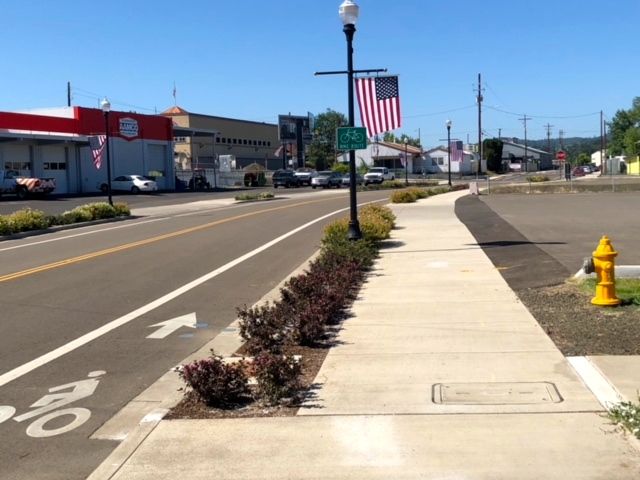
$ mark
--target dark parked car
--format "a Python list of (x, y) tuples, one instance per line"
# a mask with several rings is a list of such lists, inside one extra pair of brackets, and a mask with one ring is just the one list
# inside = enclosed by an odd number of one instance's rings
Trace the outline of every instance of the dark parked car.
[(278, 188), (280, 186), (287, 188), (294, 187), (298, 187), (300, 184), (300, 179), (296, 176), (294, 171), (290, 170), (278, 170), (273, 173), (272, 180), (274, 188)]
[(342, 174), (338, 172), (332, 171), (320, 171), (318, 175), (312, 178), (311, 185), (313, 189), (320, 187), (325, 188), (329, 188), (333, 187), (340, 188), (342, 184)]

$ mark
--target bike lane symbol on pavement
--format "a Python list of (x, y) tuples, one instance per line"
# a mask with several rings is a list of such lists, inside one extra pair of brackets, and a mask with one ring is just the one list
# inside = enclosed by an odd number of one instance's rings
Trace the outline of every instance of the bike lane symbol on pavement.
[[(36, 409), (12, 418), (17, 422), (21, 422), (43, 415), (28, 426), (26, 430), (27, 435), (36, 438), (44, 438), (59, 435), (70, 431), (84, 424), (91, 417), (91, 410), (82, 407), (60, 408), (90, 396), (95, 392), (100, 381), (99, 377), (105, 375), (106, 371), (91, 371), (86, 379), (50, 388), (49, 394), (45, 395), (29, 407)], [(13, 417), (16, 411), (14, 406), (5, 405), (0, 407), (0, 424)], [(57, 428), (47, 428), (48, 422), (66, 416), (72, 417), (71, 421)]]

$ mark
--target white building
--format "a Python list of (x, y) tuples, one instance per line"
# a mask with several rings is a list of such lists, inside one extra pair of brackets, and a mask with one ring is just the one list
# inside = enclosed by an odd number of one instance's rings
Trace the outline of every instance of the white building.
[[(356, 150), (356, 167), (365, 166), (369, 167), (374, 166), (386, 167), (392, 170), (403, 170), (405, 153), (408, 158), (408, 173), (422, 173), (424, 170), (424, 162), (422, 157), (420, 148), (410, 145), (399, 144), (390, 142), (373, 142), (368, 144), (367, 148), (363, 150)], [(348, 163), (348, 152), (344, 152), (337, 157), (339, 162)]]
[[(440, 146), (426, 151), (424, 157), (425, 168), (427, 173), (449, 173), (449, 163), (452, 173), (467, 175), (476, 173), (478, 155), (466, 149), (462, 149), (462, 160), (454, 160), (454, 155), (451, 156), (451, 161), (449, 162), (449, 154), (448, 149), (444, 146)], [(484, 159), (481, 166), (480, 172), (486, 172), (486, 162)]]

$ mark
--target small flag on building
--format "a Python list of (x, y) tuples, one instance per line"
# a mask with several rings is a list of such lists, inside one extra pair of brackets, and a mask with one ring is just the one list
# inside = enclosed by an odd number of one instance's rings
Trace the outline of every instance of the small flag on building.
[(102, 156), (106, 142), (106, 135), (100, 135), (96, 136), (88, 137), (89, 144), (96, 169), (100, 169), (102, 161)]
[(370, 138), (378, 134), (396, 129), (401, 126), (400, 102), (399, 94), (398, 81), (398, 76), (387, 76), (385, 77), (379, 77), (357, 78), (356, 83), (357, 94), (361, 115), (362, 125), (367, 128), (368, 136)]

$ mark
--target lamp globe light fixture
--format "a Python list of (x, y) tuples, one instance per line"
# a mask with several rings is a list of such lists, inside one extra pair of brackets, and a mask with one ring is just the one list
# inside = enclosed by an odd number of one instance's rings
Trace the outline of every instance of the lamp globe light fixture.
[(451, 177), (451, 147), (450, 132), (452, 124), (452, 120), (447, 120), (446, 122), (447, 134), (447, 141), (448, 163), (448, 184), (450, 188), (452, 186)]
[(359, 6), (351, 0), (344, 0), (344, 2), (340, 5), (339, 10), (339, 15), (344, 25), (352, 24), (353, 26), (356, 23), (359, 15)]
[[(343, 30), (345, 34), (347, 43), (347, 63), (348, 91), (348, 127), (354, 127), (354, 79), (353, 56), (353, 39), (355, 31), (355, 26), (359, 13), (359, 7), (351, 0), (344, 0), (339, 9), (339, 15), (344, 27)], [(349, 240), (357, 240), (362, 238), (357, 213), (356, 184), (355, 151), (352, 148), (349, 152), (350, 195), (350, 217), (348, 229), (348, 236)]]
[(111, 107), (109, 100), (106, 97), (100, 102), (100, 106), (103, 112), (105, 120), (105, 131), (106, 153), (107, 184), (108, 204), (113, 205), (112, 195), (111, 180), (111, 173), (110, 150), (110, 141), (109, 118)]

